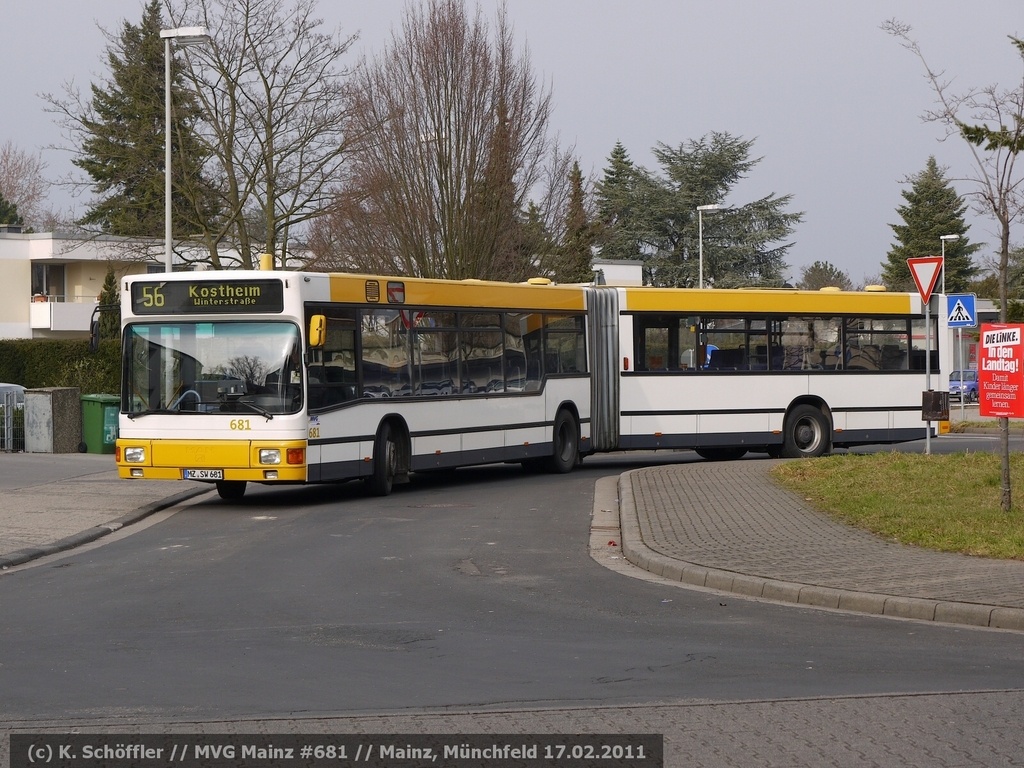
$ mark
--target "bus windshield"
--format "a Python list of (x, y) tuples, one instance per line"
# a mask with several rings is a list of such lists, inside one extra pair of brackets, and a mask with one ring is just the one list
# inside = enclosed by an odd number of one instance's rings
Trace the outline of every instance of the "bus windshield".
[(122, 389), (122, 409), (130, 417), (159, 412), (206, 413), (240, 412), (257, 413), (269, 419), (275, 414), (295, 413), (302, 407), (303, 373), (299, 332), (294, 323), (227, 321), (223, 322), (159, 322), (130, 324), (125, 331), (125, 385)]

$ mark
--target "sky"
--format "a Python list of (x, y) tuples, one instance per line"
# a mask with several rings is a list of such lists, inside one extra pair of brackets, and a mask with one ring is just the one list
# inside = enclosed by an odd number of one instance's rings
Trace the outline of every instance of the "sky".
[[(891, 225), (901, 223), (897, 210), (913, 176), (934, 156), (960, 195), (977, 188), (963, 179), (973, 174), (971, 156), (962, 140), (942, 141), (942, 127), (921, 120), (936, 98), (919, 60), (880, 28), (888, 18), (907, 23), (932, 68), (944, 72), (954, 91), (996, 84), (1009, 90), (1021, 84), (1021, 63), (1007, 36), (1024, 37), (1024, 3), (1019, 0), (838, 0), (724, 0), (712, 3), (689, 0), (505, 0), (517, 42), (527, 51), (535, 72), (554, 92), (552, 128), (564, 145), (573, 146), (584, 173), (600, 178), (615, 143), (621, 141), (634, 163), (656, 171), (652, 148), (661, 143), (676, 147), (717, 131), (753, 141), (752, 156), (761, 160), (723, 202), (739, 206), (770, 193), (793, 196), (789, 210), (805, 214), (793, 233), (787, 278), (798, 280), (801, 268), (824, 260), (847, 272), (855, 284), (877, 279), (894, 239)], [(103, 31), (140, 21), (144, 0), (32, 1), (8, 0), (4, 9), (0, 67), (8, 74), (0, 114), (0, 140), (28, 153), (41, 153), (51, 178), (73, 171), (64, 139), (41, 94), (61, 95), (69, 81), (82, 89), (106, 79)], [(346, 65), (381, 52), (401, 23), (408, 0), (319, 0), (325, 29), (358, 36)], [(968, 239), (983, 245), (976, 258), (983, 259), (997, 248), (994, 222), (971, 213)], [(50, 208), (84, 210), (85, 201), (57, 189), (51, 197)], [(479, 8), (491, 19), (500, 0), (479, 0)]]

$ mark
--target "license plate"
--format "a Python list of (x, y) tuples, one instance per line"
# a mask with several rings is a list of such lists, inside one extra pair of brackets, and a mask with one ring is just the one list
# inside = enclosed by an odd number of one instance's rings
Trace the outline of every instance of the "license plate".
[(183, 479), (200, 480), (223, 480), (223, 470), (219, 469), (183, 469)]

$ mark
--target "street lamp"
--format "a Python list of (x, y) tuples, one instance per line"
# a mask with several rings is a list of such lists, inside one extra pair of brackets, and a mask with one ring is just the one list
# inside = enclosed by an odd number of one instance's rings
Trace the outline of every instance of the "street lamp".
[(709, 204), (705, 205), (697, 206), (699, 231), (699, 280), (698, 287), (703, 289), (703, 212), (719, 210), (722, 207), (718, 204)]
[(160, 36), (165, 42), (164, 56), (165, 60), (165, 166), (164, 170), (165, 180), (165, 272), (173, 272), (172, 203), (171, 144), (172, 120), (171, 111), (171, 41), (172, 37), (180, 48), (204, 44), (210, 41), (206, 28), (201, 26), (160, 30)]
[[(962, 335), (962, 328), (957, 327), (957, 346), (954, 362), (959, 373), (961, 384), (960, 404), (961, 406), (961, 422), (964, 418), (964, 405), (965, 393), (962, 386), (964, 378), (962, 360), (963, 356)], [(955, 241), (961, 237), (957, 234), (940, 235), (941, 247), (942, 288), (941, 292), (944, 296), (946, 292), (945, 282), (946, 272), (945, 250), (947, 241)]]
[(941, 253), (942, 263), (941, 261), (942, 275), (941, 292), (944, 296), (946, 294), (945, 283), (946, 272), (945, 255), (946, 242), (958, 240), (961, 237), (957, 234), (940, 235), (941, 247)]

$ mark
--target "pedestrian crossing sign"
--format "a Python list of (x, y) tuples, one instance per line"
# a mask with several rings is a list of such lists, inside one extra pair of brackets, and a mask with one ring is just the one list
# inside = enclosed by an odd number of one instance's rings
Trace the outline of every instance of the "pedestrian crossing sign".
[(947, 295), (947, 325), (951, 328), (977, 327), (976, 300), (976, 294), (964, 294), (960, 295)]

